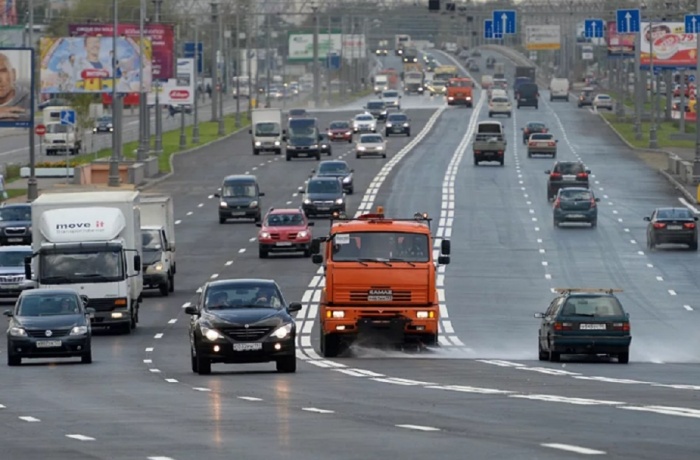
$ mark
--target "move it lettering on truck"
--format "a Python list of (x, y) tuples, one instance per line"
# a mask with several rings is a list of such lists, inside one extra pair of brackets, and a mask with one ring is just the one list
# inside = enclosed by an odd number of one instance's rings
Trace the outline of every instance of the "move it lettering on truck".
[(105, 226), (105, 221), (98, 220), (93, 223), (87, 222), (66, 223), (60, 224), (56, 224), (56, 230), (61, 233), (78, 233), (99, 232), (104, 230)]

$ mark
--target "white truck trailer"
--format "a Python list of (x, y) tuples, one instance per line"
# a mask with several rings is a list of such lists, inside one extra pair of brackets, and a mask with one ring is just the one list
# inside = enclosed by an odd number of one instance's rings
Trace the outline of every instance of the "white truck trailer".
[(143, 282), (144, 288), (158, 288), (162, 296), (167, 296), (170, 292), (174, 292), (176, 267), (175, 229), (173, 199), (167, 195), (150, 195), (143, 194), (140, 201), (141, 217), (142, 249), (143, 249), (142, 260)]
[(32, 245), (33, 255), (25, 262), (25, 275), (32, 278), (38, 288), (71, 288), (88, 297), (88, 306), (96, 310), (91, 321), (94, 326), (117, 328), (129, 334), (137, 323), (143, 283), (141, 268), (142, 240), (138, 191), (91, 191), (87, 192), (66, 192), (44, 193), (32, 202)]
[(272, 152), (277, 155), (282, 154), (284, 137), (285, 132), (282, 127), (282, 110), (275, 108), (265, 108), (261, 109), (256, 109), (251, 112), (251, 127), (248, 132), (252, 135), (252, 143), (253, 155), (258, 155), (262, 152)]

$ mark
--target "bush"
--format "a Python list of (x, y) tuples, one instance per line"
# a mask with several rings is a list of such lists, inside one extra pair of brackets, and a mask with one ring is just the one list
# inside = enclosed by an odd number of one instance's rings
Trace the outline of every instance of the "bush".
[(5, 168), (5, 180), (12, 180), (16, 179), (20, 177), (20, 170), (22, 166), (18, 164), (7, 164)]
[(37, 162), (36, 165), (37, 168), (64, 168), (69, 167), (73, 168), (79, 166), (81, 163), (77, 160), (70, 160), (67, 165), (67, 160), (60, 160), (62, 161), (48, 162), (49, 161), (41, 162)]

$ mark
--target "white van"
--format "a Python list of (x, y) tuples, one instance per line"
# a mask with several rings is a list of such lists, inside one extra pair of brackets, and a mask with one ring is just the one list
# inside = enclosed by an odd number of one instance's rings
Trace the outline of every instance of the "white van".
[(549, 87), (550, 95), (550, 101), (553, 101), (557, 99), (569, 100), (569, 93), (570, 83), (568, 79), (564, 78), (553, 78), (550, 83)]

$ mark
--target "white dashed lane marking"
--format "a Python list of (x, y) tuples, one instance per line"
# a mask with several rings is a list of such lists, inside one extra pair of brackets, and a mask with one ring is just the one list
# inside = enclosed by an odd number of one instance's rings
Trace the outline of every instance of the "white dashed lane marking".
[(87, 436), (80, 434), (66, 434), (65, 436), (68, 438), (77, 440), (82, 441), (95, 441), (96, 439), (92, 437)]
[(30, 416), (19, 416), (18, 418), (23, 421), (31, 423), (40, 422), (40, 419)]
[(440, 429), (435, 427), (425, 426), (406, 424), (403, 424), (399, 425), (394, 425), (398, 428), (401, 428), (418, 431), (431, 432), (435, 432), (440, 431)]
[(553, 443), (547, 443), (545, 444), (541, 444), (541, 446), (549, 448), (561, 450), (569, 452), (577, 453), (583, 455), (603, 455), (607, 452), (578, 446), (565, 444)]
[(321, 409), (313, 407), (308, 407), (306, 408), (302, 408), (302, 411), (312, 412), (322, 414), (331, 414), (335, 413), (335, 411), (323, 409)]
[(263, 399), (261, 398), (246, 396), (238, 396), (238, 399), (254, 402), (263, 401)]

